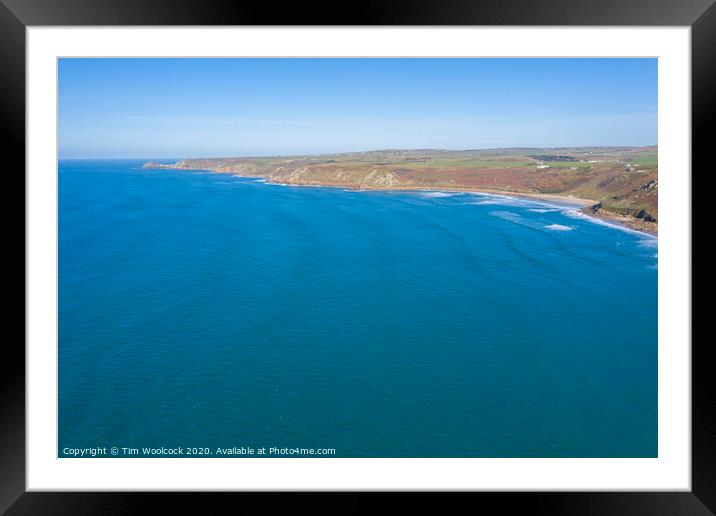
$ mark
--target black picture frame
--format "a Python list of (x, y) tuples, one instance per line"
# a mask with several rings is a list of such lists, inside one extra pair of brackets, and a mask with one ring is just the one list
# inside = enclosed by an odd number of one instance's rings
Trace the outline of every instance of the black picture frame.
[[(502, 0), (490, 3), (467, 0), (420, 0), (385, 2), (370, 0), (348, 4), (314, 5), (298, 2), (279, 6), (270, 2), (178, 0), (0, 0), (0, 117), (2, 121), (5, 164), (6, 198), (24, 203), (24, 183), (20, 171), (25, 169), (25, 30), (27, 26), (136, 25), (422, 25), (691, 26), (692, 41), (692, 169), (707, 171), (708, 128), (715, 119), (716, 63), (716, 7), (713, 0), (603, 0), (599, 2), (584, 0)], [(241, 503), (263, 504), (264, 495), (242, 493), (191, 494), (165, 493), (87, 493), (25, 492), (25, 378), (24, 327), (19, 331), (19, 321), (6, 325), (0, 381), (0, 512), (11, 515), (34, 514), (126, 514), (167, 509), (169, 502), (186, 512), (206, 512), (207, 504), (222, 501), (233, 504), (236, 496), (243, 497)], [(475, 493), (477, 503), (499, 504), (500, 511), (517, 509), (554, 514), (646, 514), (685, 515), (712, 514), (716, 509), (716, 456), (713, 449), (716, 424), (713, 407), (714, 382), (705, 340), (692, 340), (692, 492)], [(349, 493), (323, 508), (334, 507), (337, 513), (366, 512), (383, 503), (382, 495)], [(314, 510), (317, 502), (297, 493), (277, 496), (291, 504), (309, 503)], [(17, 207), (6, 201), (3, 205), (6, 221), (15, 221)], [(445, 498), (427, 499), (422, 494), (418, 501), (424, 509), (435, 503), (444, 508)], [(6, 252), (7, 276), (13, 270)]]

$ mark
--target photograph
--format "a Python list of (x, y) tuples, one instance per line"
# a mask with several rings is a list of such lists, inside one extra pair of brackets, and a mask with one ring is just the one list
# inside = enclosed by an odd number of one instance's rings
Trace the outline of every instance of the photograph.
[(292, 510), (361, 514), (383, 506), (384, 493), (415, 493), (422, 510), (451, 512), (443, 494), (464, 494), (477, 503), (499, 503), (503, 512), (545, 514), (714, 515), (713, 376), (702, 340), (693, 334), (693, 225), (700, 175), (712, 165), (707, 142), (714, 112), (716, 0), (628, 2), (612, 6), (557, 0), (480, 5), (461, 0), (442, 5), (365, 6), (343, 19), (302, 6), (249, 12), (236, 3), (58, 0), (55, 4), (0, 0), (2, 110), (6, 142), (8, 201), (24, 197), (24, 322), (22, 339), (9, 336), (0, 399), (0, 514), (11, 516), (106, 514), (202, 513), (221, 501), (251, 512), (282, 501)]
[[(57, 412), (56, 459), (210, 459), (597, 458), (659, 458), (659, 58), (645, 57), (57, 57), (57, 91)], [(664, 193), (676, 187), (664, 172)]]

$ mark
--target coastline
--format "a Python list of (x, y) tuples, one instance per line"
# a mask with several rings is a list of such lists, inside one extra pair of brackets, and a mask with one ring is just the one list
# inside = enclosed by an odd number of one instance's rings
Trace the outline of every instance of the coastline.
[(614, 224), (631, 230), (650, 235), (654, 237), (658, 237), (658, 226), (654, 223), (647, 222), (632, 218), (627, 217), (602, 210), (596, 212), (587, 207), (581, 210), (586, 216)]
[[(566, 207), (578, 208), (580, 212), (587, 217), (605, 221), (620, 227), (652, 236), (658, 237), (658, 229), (655, 224), (646, 222), (601, 210), (597, 212), (592, 211), (591, 207), (598, 204), (597, 200), (581, 198), (567, 195), (551, 194), (543, 194), (494, 189), (483, 189), (477, 190), (473, 188), (406, 186), (368, 186), (354, 187), (340, 184), (318, 183), (287, 183), (260, 176), (247, 176), (234, 173), (229, 174), (233, 176), (244, 178), (255, 178), (262, 179), (266, 183), (283, 186), (298, 187), (340, 188), (345, 190), (360, 191), (417, 191), (436, 192), (440, 191), (449, 192), (470, 193), (500, 195), (511, 197), (562, 204)], [(207, 169), (210, 173), (224, 173)]]
[(581, 198), (569, 195), (525, 192), (497, 189), (479, 189), (463, 187), (415, 186), (357, 186), (324, 182), (285, 182), (264, 176), (251, 176), (228, 171), (220, 171), (210, 168), (194, 168), (175, 166), (177, 164), (165, 165), (150, 163), (145, 163), (142, 168), (153, 169), (188, 170), (204, 171), (216, 174), (224, 174), (249, 179), (260, 179), (266, 183), (284, 186), (340, 188), (345, 190), (364, 191), (438, 191), (468, 193), (480, 193), (543, 201), (562, 204), (568, 207), (576, 208), (587, 217), (605, 221), (614, 225), (651, 236), (658, 237), (658, 225), (602, 210), (595, 211), (590, 208), (600, 203), (598, 200)]

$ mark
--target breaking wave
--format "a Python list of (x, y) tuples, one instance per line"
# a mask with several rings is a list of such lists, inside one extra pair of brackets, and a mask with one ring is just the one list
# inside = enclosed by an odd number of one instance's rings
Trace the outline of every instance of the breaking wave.
[(461, 195), (463, 194), (459, 192), (452, 192), (430, 191), (427, 192), (420, 192), (418, 195), (422, 197), (431, 198), (438, 198), (451, 197)]
[(558, 224), (550, 224), (543, 227), (546, 229), (557, 231), (570, 231), (574, 229), (574, 228), (575, 227)]

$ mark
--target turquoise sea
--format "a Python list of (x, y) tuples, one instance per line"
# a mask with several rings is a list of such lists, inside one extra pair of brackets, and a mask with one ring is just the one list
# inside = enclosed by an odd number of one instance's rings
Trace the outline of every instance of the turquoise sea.
[(439, 192), (361, 192), (330, 188), (290, 187), (198, 171), (142, 170), (140, 161), (64, 161), (59, 164), (59, 456), (75, 456), (83, 448), (133, 448), (153, 457), (145, 448), (161, 448), (217, 455), (217, 450), (279, 449), (273, 456), (304, 456), (307, 449), (335, 449), (335, 457), (653, 457), (657, 455), (657, 239), (583, 217), (573, 208), (494, 195)]

